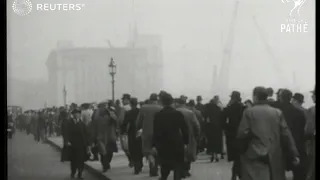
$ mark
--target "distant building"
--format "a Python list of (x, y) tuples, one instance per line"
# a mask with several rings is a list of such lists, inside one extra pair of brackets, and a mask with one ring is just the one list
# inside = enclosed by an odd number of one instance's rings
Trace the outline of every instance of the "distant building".
[(161, 44), (151, 45), (156, 40), (145, 41), (145, 44), (137, 38), (135, 47), (107, 48), (95, 48), (91, 47), (87, 48), (70, 48), (53, 50), (49, 55), (47, 62), (47, 66), (49, 74), (49, 86), (50, 84), (49, 94), (48, 105), (63, 105), (63, 90), (65, 85), (67, 92), (67, 103), (69, 104), (73, 102), (78, 103), (97, 101), (111, 99), (112, 94), (111, 89), (111, 78), (108, 66), (112, 56), (117, 66), (117, 71), (115, 77), (115, 95), (117, 99), (124, 93), (129, 93), (139, 98), (146, 98), (152, 92), (158, 92), (162, 86), (162, 59)]

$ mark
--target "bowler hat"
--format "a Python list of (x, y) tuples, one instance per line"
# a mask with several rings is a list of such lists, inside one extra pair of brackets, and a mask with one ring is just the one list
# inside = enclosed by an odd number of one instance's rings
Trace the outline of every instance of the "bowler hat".
[(122, 100), (126, 99), (130, 100), (131, 96), (130, 94), (123, 94), (122, 99)]
[[(150, 96), (149, 100), (153, 101), (157, 101), (158, 99), (158, 95), (156, 93), (152, 93)], [(163, 93), (162, 93), (161, 96), (165, 94)]]
[(202, 100), (202, 96), (198, 95), (196, 99), (197, 101), (201, 101)]
[(303, 95), (300, 93), (295, 93), (292, 98), (298, 101), (298, 102), (303, 103), (304, 101), (304, 95)]

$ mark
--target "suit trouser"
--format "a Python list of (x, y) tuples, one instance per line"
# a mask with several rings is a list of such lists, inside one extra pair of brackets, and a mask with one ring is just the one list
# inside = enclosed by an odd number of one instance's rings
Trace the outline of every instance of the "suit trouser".
[(238, 160), (234, 160), (232, 168), (232, 178), (236, 178), (237, 177), (241, 178), (241, 172), (240, 163), (240, 159), (236, 159)]
[[(159, 159), (157, 158), (160, 158), (156, 155), (150, 155), (148, 156), (149, 166), (149, 174), (152, 175), (157, 175), (158, 173)], [(151, 163), (151, 159), (155, 160), (153, 161), (155, 162)]]
[(161, 164), (161, 180), (167, 180), (167, 179), (169, 175), (171, 170), (175, 171), (174, 172), (174, 180), (181, 180), (182, 178), (183, 165), (176, 165), (172, 166), (172, 164)]
[(79, 176), (81, 176), (84, 168), (84, 162), (81, 162), (76, 159), (72, 159), (70, 164), (71, 166), (71, 175), (76, 175), (74, 174), (78, 171)]
[(100, 161), (102, 165), (104, 170), (110, 169), (110, 164), (112, 160), (113, 156), (113, 152), (108, 152), (104, 155), (100, 154), (101, 156)]
[(302, 157), (300, 161), (300, 164), (298, 166), (294, 167), (292, 171), (293, 175), (293, 180), (305, 180), (307, 175), (306, 162), (304, 157)]

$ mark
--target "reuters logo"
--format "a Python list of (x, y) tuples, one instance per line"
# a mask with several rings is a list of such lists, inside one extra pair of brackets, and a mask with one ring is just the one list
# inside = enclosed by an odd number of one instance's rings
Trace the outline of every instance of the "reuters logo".
[(30, 0), (15, 0), (13, 3), (12, 7), (14, 12), (15, 13), (20, 16), (24, 16), (29, 14), (32, 10), (32, 2), (31, 4)]

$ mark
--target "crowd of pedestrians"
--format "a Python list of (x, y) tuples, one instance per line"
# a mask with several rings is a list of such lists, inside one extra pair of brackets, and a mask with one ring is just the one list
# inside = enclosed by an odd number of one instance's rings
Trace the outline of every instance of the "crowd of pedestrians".
[[(232, 91), (229, 103), (224, 106), (216, 95), (208, 104), (202, 104), (202, 96), (197, 96), (195, 101), (183, 95), (178, 98), (173, 98), (171, 94), (161, 90), (160, 94), (153, 93), (147, 100), (142, 102), (128, 94), (124, 94), (121, 100), (104, 102), (98, 104), (86, 103), (81, 105), (71, 104), (70, 107), (46, 108), (38, 111), (30, 110), (19, 116), (17, 121), (19, 129), (34, 135), (35, 140), (44, 142), (48, 136), (62, 136), (64, 147), (62, 152), (61, 161), (71, 161), (71, 177), (74, 178), (77, 171), (78, 178), (83, 179), (82, 173), (85, 161), (90, 160), (96, 161), (100, 160), (103, 173), (113, 168), (110, 165), (114, 153), (118, 151), (117, 141), (119, 140), (128, 160), (128, 166), (132, 168), (135, 175), (142, 172), (144, 156), (148, 161), (149, 167), (149, 176), (154, 177), (160, 175), (160, 180), (166, 180), (171, 170), (174, 172), (174, 180), (178, 180), (192, 176), (190, 170), (199, 153), (205, 153), (211, 156), (208, 161), (217, 163), (226, 156), (228, 161), (233, 162), (232, 171), (232, 180), (239, 178), (243, 180), (285, 180), (285, 171), (293, 171), (294, 180), (311, 180), (315, 178), (314, 172), (315, 142), (315, 106), (308, 109), (303, 108), (304, 96), (299, 93), (293, 94), (289, 89), (278, 89), (275, 100), (273, 100), (273, 88), (257, 87), (253, 89), (252, 99), (243, 101), (239, 91)], [(315, 104), (315, 91), (312, 91), (312, 97)]]

